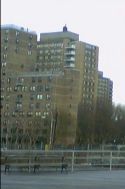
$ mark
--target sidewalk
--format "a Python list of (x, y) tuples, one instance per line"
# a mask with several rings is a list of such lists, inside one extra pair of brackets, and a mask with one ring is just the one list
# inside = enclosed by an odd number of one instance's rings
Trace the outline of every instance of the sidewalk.
[(67, 173), (60, 174), (62, 173), (53, 173), (33, 174), (18, 174), (10, 173), (5, 175), (3, 172), (1, 175), (1, 189), (51, 189), (99, 189), (124, 189), (125, 187), (125, 170), (120, 170), (116, 171), (86, 171), (70, 173), (66, 174)]

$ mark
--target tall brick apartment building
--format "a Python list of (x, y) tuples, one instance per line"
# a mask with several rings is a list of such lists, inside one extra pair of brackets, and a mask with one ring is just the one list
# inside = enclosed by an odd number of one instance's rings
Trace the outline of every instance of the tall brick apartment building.
[[(68, 31), (66, 26), (63, 27), (63, 31), (48, 33), (41, 33), (39, 42), (37, 39), (37, 33), (12, 25), (2, 26), (1, 49), (1, 118), (1, 135), (2, 133), (1, 141), (3, 147), (12, 148), (26, 148), (38, 146), (43, 146), (46, 144), (52, 145), (53, 143), (56, 145), (74, 145), (76, 136), (78, 107), (81, 102), (86, 110), (95, 111), (97, 102), (98, 90), (98, 54), (99, 48), (94, 45), (79, 41), (79, 35), (75, 33)], [(110, 99), (112, 102), (112, 94), (110, 93), (111, 98)]]

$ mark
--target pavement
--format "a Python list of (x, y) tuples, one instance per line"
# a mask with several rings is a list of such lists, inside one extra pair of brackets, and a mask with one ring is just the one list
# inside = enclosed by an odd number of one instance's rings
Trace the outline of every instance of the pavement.
[(54, 173), (50, 173), (46, 172), (33, 174), (34, 173), (9, 173), (5, 174), (3, 171), (1, 174), (1, 189), (125, 189), (125, 170), (114, 170), (110, 171), (108, 170), (106, 171), (85, 171), (69, 173), (68, 174), (64, 172), (62, 174), (59, 172)]

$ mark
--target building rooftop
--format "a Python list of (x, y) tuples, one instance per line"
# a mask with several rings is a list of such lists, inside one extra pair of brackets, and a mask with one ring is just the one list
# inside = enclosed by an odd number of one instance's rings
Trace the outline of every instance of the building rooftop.
[(36, 35), (38, 34), (34, 31), (32, 31), (27, 28), (27, 29), (23, 27), (12, 24), (5, 24), (7, 25), (3, 25), (2, 24), (1, 29), (12, 29), (25, 32), (28, 33), (30, 33)]
[(48, 40), (46, 41), (50, 40), (59, 39), (63, 39), (67, 38), (73, 40), (74, 41), (78, 41), (79, 39), (79, 35), (75, 33), (68, 31), (66, 25), (63, 27), (63, 31), (57, 32), (42, 33), (40, 33), (40, 41), (44, 41)]

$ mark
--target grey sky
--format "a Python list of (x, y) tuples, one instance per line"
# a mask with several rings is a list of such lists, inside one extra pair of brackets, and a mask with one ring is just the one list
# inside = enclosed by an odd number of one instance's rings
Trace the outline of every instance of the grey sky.
[(66, 24), (68, 28), (68, 30), (79, 34), (80, 36), (80, 40), (86, 42), (99, 46), (99, 70), (103, 71), (104, 76), (108, 77), (112, 80), (114, 84), (113, 95), (113, 100), (116, 104), (120, 103), (125, 105), (125, 48), (125, 0), (2, 0), (1, 4), (2, 8), (1, 20), (2, 24), (13, 24), (34, 30), (38, 33), (47, 32), (61, 31), (63, 26)]

